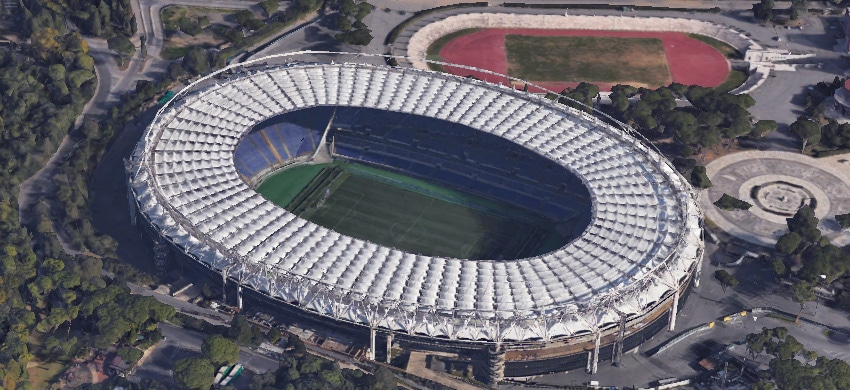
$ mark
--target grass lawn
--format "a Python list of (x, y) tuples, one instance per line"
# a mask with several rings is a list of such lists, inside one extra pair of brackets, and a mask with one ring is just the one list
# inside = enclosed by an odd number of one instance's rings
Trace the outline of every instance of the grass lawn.
[[(426, 52), (426, 59), (436, 61), (443, 61), (439, 54), (443, 47), (451, 41), (459, 37), (477, 32), (481, 30), (480, 28), (471, 28), (467, 29), (462, 29), (441, 37), (431, 43)], [(431, 70), (440, 71), (445, 71), (442, 65), (429, 63), (428, 65)]]
[[(52, 351), (47, 351), (43, 346), (45, 340), (53, 334), (34, 331), (30, 336), (27, 342), (30, 352), (34, 354), (35, 358), (28, 364), (27, 370), (34, 389), (50, 389), (58, 381), (59, 377), (70, 365), (73, 357), (77, 350), (85, 344), (85, 340), (78, 334), (71, 333), (70, 335), (78, 337), (77, 342), (70, 351), (63, 351), (60, 349)], [(55, 336), (59, 338), (67, 337), (69, 335), (63, 330), (57, 330)]]
[(526, 80), (540, 82), (570, 82), (578, 80), (592, 82), (650, 85), (667, 85), (672, 81), (661, 39), (584, 36), (538, 36), (506, 35), (505, 40), (509, 75)]
[(272, 202), (282, 207), (286, 207), (295, 197), (305, 187), (325, 168), (331, 166), (331, 164), (314, 164), (310, 165), (304, 165), (288, 168), (267, 178), (257, 187), (256, 191)]
[(693, 34), (688, 34), (688, 37), (695, 39), (708, 44), (713, 47), (726, 57), (730, 59), (743, 59), (742, 54), (736, 49), (730, 45), (714, 38), (698, 34)]
[(29, 375), (29, 379), (32, 384), (34, 389), (52, 389), (54, 384), (59, 381), (59, 376), (64, 372), (70, 363), (71, 362), (65, 362), (61, 363), (57, 362), (46, 363), (38, 362), (34, 364), (30, 363), (27, 371)]
[(747, 80), (748, 76), (746, 72), (739, 70), (734, 70), (734, 69), (729, 72), (725, 81), (720, 85), (716, 89), (721, 92), (727, 92), (732, 90), (743, 84)]

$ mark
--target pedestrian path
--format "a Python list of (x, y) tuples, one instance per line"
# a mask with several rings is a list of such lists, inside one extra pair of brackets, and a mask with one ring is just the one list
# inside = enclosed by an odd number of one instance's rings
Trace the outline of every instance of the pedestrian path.
[[(850, 154), (828, 157), (817, 159), (797, 153), (773, 151), (745, 151), (724, 156), (711, 162), (706, 168), (706, 172), (714, 186), (701, 192), (700, 199), (706, 219), (727, 233), (751, 243), (772, 248), (779, 237), (787, 232), (786, 219), (790, 217), (804, 204), (811, 205), (820, 221), (819, 228), (835, 245), (842, 246), (850, 244), (850, 232), (842, 231), (834, 216), (850, 212)], [(724, 193), (753, 204), (749, 210), (724, 211), (713, 205)]]

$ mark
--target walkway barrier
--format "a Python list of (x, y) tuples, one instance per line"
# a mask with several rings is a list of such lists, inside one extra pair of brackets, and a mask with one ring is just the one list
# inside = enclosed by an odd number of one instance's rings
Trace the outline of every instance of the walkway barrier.
[[(775, 315), (785, 317), (789, 319), (796, 319), (797, 315), (773, 308), (769, 307), (764, 307), (762, 308), (755, 308), (751, 310), (752, 314), (757, 316), (774, 314)], [(842, 334), (850, 338), (850, 332), (846, 329), (838, 328), (815, 321), (801, 316), (799, 321), (812, 325), (834, 332)]]
[[(671, 389), (679, 387), (688, 385), (694, 382), (692, 378), (679, 379), (675, 378), (670, 378), (670, 379), (658, 381), (658, 385), (653, 387), (643, 388), (638, 388), (638, 390), (660, 390)], [(663, 384), (660, 382), (664, 382)]]

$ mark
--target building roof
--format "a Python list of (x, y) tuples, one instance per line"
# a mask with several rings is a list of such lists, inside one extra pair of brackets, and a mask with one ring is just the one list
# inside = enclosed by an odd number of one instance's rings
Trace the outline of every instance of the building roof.
[[(488, 83), (426, 71), (357, 64), (298, 64), (253, 71), (216, 83), (171, 102), (148, 129), (137, 146), (131, 184), (143, 215), (165, 236), (201, 262), (271, 296), (336, 319), (415, 334), (473, 340), (505, 340), (548, 339), (592, 331), (619, 321), (619, 313), (640, 314), (675, 289), (701, 258), (700, 213), (689, 186), (660, 154), (624, 132), (591, 116), (540, 97)], [(591, 222), (582, 234), (566, 246), (545, 255), (510, 261), (456, 259), (416, 255), (343, 235), (299, 218), (265, 199), (237, 175), (232, 156), (239, 140), (257, 123), (284, 112), (320, 105), (362, 106), (439, 118), (503, 137), (552, 160), (579, 176), (588, 188), (593, 202)]]

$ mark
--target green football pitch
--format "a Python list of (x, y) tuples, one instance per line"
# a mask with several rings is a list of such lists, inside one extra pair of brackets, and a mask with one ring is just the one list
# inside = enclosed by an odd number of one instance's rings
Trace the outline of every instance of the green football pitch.
[(508, 205), (411, 177), (358, 164), (336, 163), (290, 168), (267, 179), (258, 189), (263, 196), (301, 217), (342, 234), (419, 254), (471, 259), (516, 259), (544, 253), (556, 249), (567, 241), (554, 230), (554, 223), (539, 215)]

